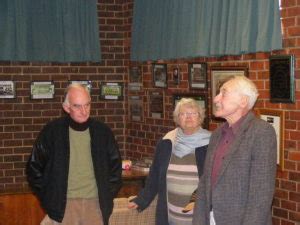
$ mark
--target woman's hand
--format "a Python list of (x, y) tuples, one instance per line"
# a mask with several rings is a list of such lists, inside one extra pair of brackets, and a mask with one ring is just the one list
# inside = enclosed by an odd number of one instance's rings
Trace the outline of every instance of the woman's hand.
[(183, 213), (186, 213), (192, 210), (193, 210), (195, 203), (196, 202), (191, 202), (185, 206), (182, 210)]

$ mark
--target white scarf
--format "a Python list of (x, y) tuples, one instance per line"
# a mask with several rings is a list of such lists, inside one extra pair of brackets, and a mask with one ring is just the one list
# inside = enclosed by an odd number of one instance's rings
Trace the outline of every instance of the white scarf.
[(210, 132), (202, 128), (201, 128), (195, 133), (191, 135), (188, 135), (184, 134), (181, 128), (177, 128), (177, 130), (173, 148), (173, 152), (177, 157), (181, 158), (195, 151), (196, 148), (208, 145), (211, 134)]

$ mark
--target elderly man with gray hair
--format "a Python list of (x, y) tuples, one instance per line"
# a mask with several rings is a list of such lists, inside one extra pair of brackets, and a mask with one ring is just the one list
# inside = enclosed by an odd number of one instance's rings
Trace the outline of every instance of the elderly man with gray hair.
[(204, 172), (199, 182), (198, 193), (198, 197), (194, 211), (193, 221), (193, 225), (272, 225), (271, 212), (271, 207), (275, 187), (276, 169), (276, 135), (272, 126), (263, 120), (256, 118), (251, 110), (257, 100), (258, 92), (254, 83), (244, 76), (233, 76), (222, 85), (219, 94), (213, 99), (216, 106), (214, 116), (223, 118), (227, 121), (214, 131), (211, 137), (207, 152), (206, 161), (204, 167)]
[(41, 221), (41, 225), (77, 225), (81, 224), (92, 225), (108, 225), (110, 216), (113, 208), (113, 199), (117, 194), (121, 186), (121, 159), (117, 142), (112, 131), (106, 124), (90, 117), (91, 105), (91, 97), (89, 91), (86, 86), (76, 83), (72, 83), (67, 87), (66, 92), (65, 99), (62, 106), (67, 115), (56, 119), (47, 123), (39, 134), (33, 146), (31, 155), (29, 158), (26, 171), (29, 184), (37, 196), (46, 214), (45, 218)]

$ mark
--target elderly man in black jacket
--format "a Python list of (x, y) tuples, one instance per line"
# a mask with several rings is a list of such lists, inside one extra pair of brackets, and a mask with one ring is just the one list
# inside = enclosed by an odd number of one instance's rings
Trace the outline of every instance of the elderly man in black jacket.
[(91, 98), (88, 89), (80, 84), (71, 84), (67, 89), (63, 108), (68, 114), (68, 116), (49, 122), (40, 133), (34, 144), (32, 153), (27, 164), (27, 173), (29, 184), (38, 197), (42, 206), (47, 214), (40, 225), (56, 224), (71, 225), (77, 224), (96, 225), (107, 225), (113, 206), (113, 199), (121, 186), (121, 159), (117, 143), (113, 134), (109, 127), (102, 123), (90, 118)]

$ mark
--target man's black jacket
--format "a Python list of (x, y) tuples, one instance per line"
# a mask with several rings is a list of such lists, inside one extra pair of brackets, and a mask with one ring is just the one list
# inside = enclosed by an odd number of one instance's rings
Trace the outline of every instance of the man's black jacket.
[[(40, 200), (42, 206), (50, 218), (56, 221), (61, 222), (64, 216), (67, 198), (68, 175), (70, 154), (69, 143), (69, 131), (70, 117), (65, 117), (53, 121), (47, 124), (40, 133), (33, 147), (32, 154), (29, 159), (26, 170), (29, 183), (33, 190)], [(107, 225), (113, 206), (113, 200), (121, 186), (121, 174), (122, 170), (120, 154), (117, 143), (112, 132), (109, 127), (102, 123), (93, 119), (89, 119), (89, 127), (91, 142), (91, 152), (95, 176), (97, 184), (100, 207), (105, 225)]]

